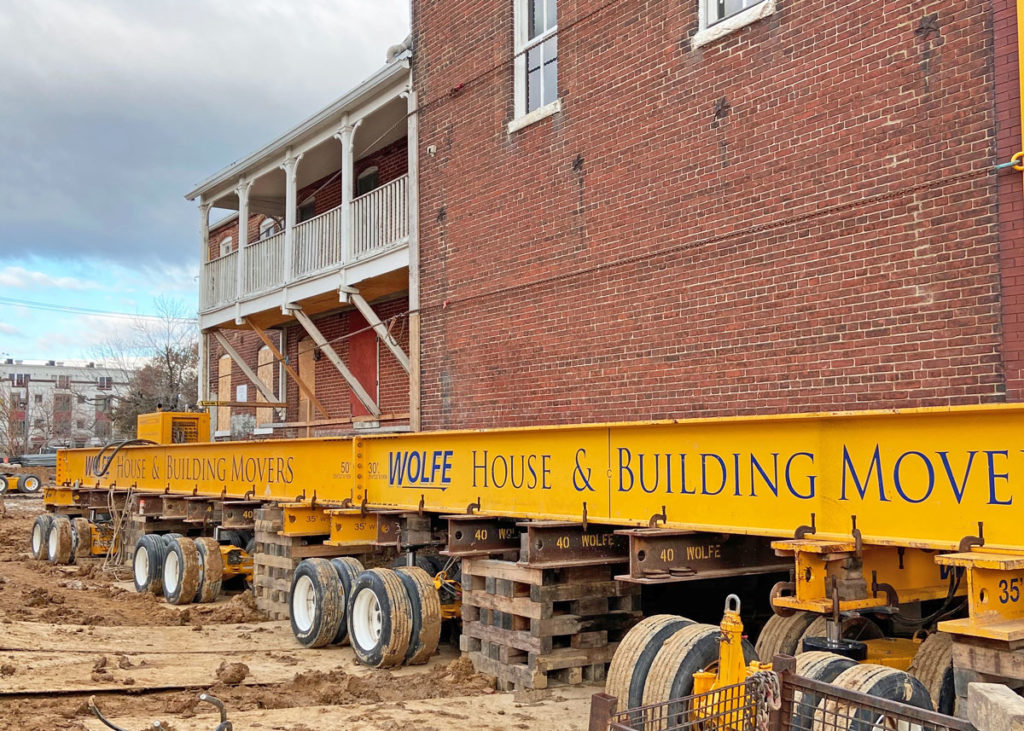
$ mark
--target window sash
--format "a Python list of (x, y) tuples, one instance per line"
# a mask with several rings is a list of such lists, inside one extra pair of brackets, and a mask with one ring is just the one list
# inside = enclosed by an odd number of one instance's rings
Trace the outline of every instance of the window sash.
[(710, 27), (729, 18), (739, 14), (746, 10), (758, 5), (765, 0), (701, 0), (705, 3), (706, 13), (706, 27)]

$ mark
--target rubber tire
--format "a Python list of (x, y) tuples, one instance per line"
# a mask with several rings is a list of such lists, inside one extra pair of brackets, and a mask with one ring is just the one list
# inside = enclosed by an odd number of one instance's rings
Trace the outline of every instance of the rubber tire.
[(246, 536), (242, 531), (234, 530), (220, 530), (218, 533), (218, 540), (222, 543), (228, 544), (244, 550), (246, 546)]
[[(843, 672), (859, 663), (851, 659), (834, 653), (814, 651), (800, 654), (796, 658), (795, 675), (826, 683), (830, 683)], [(792, 731), (811, 731), (815, 710), (822, 698), (817, 694), (798, 690), (794, 693), (792, 706), (793, 710), (790, 722)]]
[(922, 683), (928, 691), (933, 705), (937, 711), (950, 715), (954, 714), (956, 701), (952, 660), (952, 636), (943, 632), (935, 632), (927, 637), (918, 649), (908, 671)]
[[(643, 698), (643, 705), (657, 704), (691, 695), (693, 691), (693, 673), (714, 667), (718, 663), (721, 629), (717, 625), (692, 624), (679, 630), (666, 641), (653, 661), (645, 683)], [(680, 703), (668, 705), (667, 713), (653, 724), (654, 728), (671, 727), (681, 724), (686, 718), (686, 708)], [(743, 639), (743, 652), (747, 663), (757, 660), (756, 652), (752, 644)], [(652, 724), (648, 724), (647, 731), (652, 731)]]
[(74, 560), (91, 557), (92, 545), (92, 533), (90, 521), (83, 517), (77, 517), (71, 520), (72, 531), (73, 555)]
[[(430, 575), (432, 578), (440, 569), (435, 570), (436, 565), (432, 558), (417, 551), (414, 565)], [(394, 570), (398, 568), (408, 566), (407, 561), (408, 553), (404, 553), (396, 557), (391, 564), (391, 569)]]
[(357, 578), (365, 569), (362, 563), (353, 557), (338, 557), (330, 560), (336, 571), (340, 582), (339, 588), (340, 604), (342, 616), (338, 631), (331, 644), (343, 644), (347, 639), (348, 635), (347, 618), (346, 619), (348, 601), (352, 588)]
[[(138, 593), (152, 593), (159, 596), (162, 592), (163, 580), (163, 566), (166, 553), (166, 545), (159, 535), (148, 534), (141, 536), (137, 539), (132, 559), (132, 574), (135, 588)], [(140, 551), (145, 551), (146, 569), (145, 576), (140, 576)]]
[[(844, 630), (842, 639), (863, 641), (884, 638), (884, 633), (878, 625), (868, 617), (861, 615), (844, 622)], [(797, 653), (802, 652), (803, 640), (808, 637), (824, 637), (826, 633), (826, 617), (819, 615), (810, 624), (801, 636), (797, 649)]]
[(4, 475), (0, 475), (0, 496), (5, 495), (10, 489), (10, 485), (9, 478)]
[(53, 515), (49, 513), (45, 513), (36, 517), (32, 529), (30, 536), (30, 547), (33, 558), (40, 560), (46, 560), (48, 557), (48, 545), (49, 533), (53, 520)]
[[(928, 691), (917, 679), (905, 672), (883, 666), (867, 664), (858, 664), (843, 672), (831, 682), (835, 686), (868, 694), (872, 696), (896, 701), (929, 710), (933, 710)], [(842, 701), (825, 698), (820, 701), (814, 715), (813, 729), (833, 731), (872, 731), (877, 728), (875, 724), (878, 715), (877, 711), (857, 710)]]
[[(359, 661), (371, 667), (392, 667), (402, 663), (407, 653), (411, 632), (411, 611), (403, 583), (395, 572), (387, 569), (378, 568), (365, 571), (358, 577), (349, 600), (347, 614), (350, 643)], [(372, 631), (360, 625), (361, 615), (367, 608), (362, 603), (376, 600), (380, 613), (381, 626), (378, 637), (372, 637)]]
[[(170, 603), (176, 605), (184, 605), (193, 602), (198, 590), (200, 570), (198, 552), (194, 539), (181, 536), (171, 541), (163, 562), (163, 591), (165, 599)], [(174, 581), (170, 581), (171, 573), (176, 567), (177, 571)]]
[(819, 617), (815, 613), (799, 611), (787, 617), (774, 614), (767, 621), (757, 639), (755, 648), (762, 663), (771, 663), (775, 654), (782, 654), (796, 656), (801, 650), (802, 639), (809, 626)]
[(202, 537), (194, 539), (199, 561), (199, 580), (194, 601), (198, 603), (210, 603), (215, 601), (221, 592), (224, 568), (222, 555), (219, 542), (213, 538)]
[(417, 567), (405, 566), (395, 570), (405, 587), (410, 606), (411, 618), (410, 641), (405, 658), (405, 665), (416, 665), (425, 664), (437, 649), (441, 630), (441, 604), (438, 590), (434, 586), (433, 575)]
[(35, 475), (23, 475), (18, 478), (18, 487), (19, 491), (29, 494), (37, 494), (42, 488), (42, 481)]
[[(256, 550), (256, 545), (255, 536), (247, 541), (244, 547), (244, 551), (251, 557), (255, 558)], [(255, 594), (254, 574), (251, 578), (245, 578), (244, 581), (246, 589), (251, 593)]]
[(620, 643), (614, 654), (607, 673), (605, 692), (617, 698), (619, 710), (643, 706), (643, 691), (647, 676), (654, 659), (667, 639), (684, 627), (694, 624), (692, 620), (675, 615), (663, 614), (647, 617), (630, 629)]
[[(344, 615), (342, 604), (341, 585), (337, 571), (331, 561), (323, 558), (309, 558), (301, 561), (294, 571), (289, 596), (289, 611), (291, 628), (296, 639), (304, 646), (310, 648), (323, 647), (331, 643), (338, 634)], [(304, 600), (308, 603), (312, 600), (312, 611), (297, 611), (295, 602)]]
[(171, 532), (173, 533), (159, 534), (158, 533), (157, 537), (164, 542), (165, 547), (169, 550), (173, 542), (179, 538), (184, 537), (179, 533), (175, 533)]
[(72, 528), (70, 519), (63, 516), (54, 519), (48, 535), (48, 559), (51, 564), (60, 565), (70, 564), (72, 558), (73, 550)]

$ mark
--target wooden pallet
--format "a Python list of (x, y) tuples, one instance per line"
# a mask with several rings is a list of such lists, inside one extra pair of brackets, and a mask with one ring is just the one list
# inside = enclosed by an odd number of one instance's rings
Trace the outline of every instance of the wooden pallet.
[(478, 671), (495, 677), (499, 690), (545, 689), (554, 684), (576, 684), (602, 681), (618, 643), (627, 630), (640, 619), (639, 586), (613, 581), (614, 566), (588, 566), (553, 569), (538, 569), (521, 566), (515, 562), (484, 559), (465, 559), (463, 563), (462, 634), (459, 645)]

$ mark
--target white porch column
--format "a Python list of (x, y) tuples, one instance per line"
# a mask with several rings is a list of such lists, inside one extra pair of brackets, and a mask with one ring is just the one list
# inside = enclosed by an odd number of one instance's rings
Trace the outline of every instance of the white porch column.
[(239, 204), (236, 288), (236, 298), (246, 292), (245, 273), (245, 266), (246, 248), (248, 241), (249, 206), (248, 195), (252, 184), (252, 180), (247, 181), (244, 177), (239, 179), (239, 184), (236, 190)]
[(297, 166), (303, 155), (293, 156), (290, 148), (284, 162), (280, 167), (284, 171), (286, 180), (285, 241), (284, 240), (285, 282), (291, 283), (294, 273), (294, 232), (297, 216)]
[(342, 168), (341, 172), (342, 208), (341, 215), (342, 263), (347, 264), (354, 258), (353, 243), (352, 193), (354, 182), (354, 160), (353, 153), (354, 133), (363, 120), (359, 120), (354, 124), (345, 124), (335, 136), (342, 142)]
[(212, 204), (201, 197), (199, 206), (200, 216), (201, 254), (199, 259), (201, 267), (200, 274), (200, 310), (205, 309), (209, 304), (208, 299), (208, 281), (207, 264), (210, 260), (209, 251), (209, 212)]

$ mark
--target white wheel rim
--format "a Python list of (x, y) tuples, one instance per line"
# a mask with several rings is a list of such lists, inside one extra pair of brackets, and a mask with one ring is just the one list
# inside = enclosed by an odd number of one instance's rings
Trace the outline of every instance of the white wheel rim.
[(35, 477), (28, 477), (25, 481), (25, 488), (30, 491), (34, 491), (38, 488), (39, 484), (39, 479)]
[(41, 527), (37, 522), (33, 527), (31, 542), (32, 544), (33, 553), (38, 556), (40, 553), (42, 546), (42, 531)]
[(363, 588), (357, 594), (354, 601), (352, 611), (352, 631), (359, 646), (364, 649), (374, 648), (379, 642), (382, 631), (382, 614), (380, 604), (375, 592), (368, 588)]
[(0, 494), (5, 493), (9, 487), (7, 479), (4, 477), (0, 477)]
[(177, 554), (173, 552), (169, 552), (165, 559), (163, 578), (163, 582), (166, 592), (170, 594), (176, 591), (179, 583), (179, 576), (178, 576), (180, 564)]
[(56, 524), (51, 527), (48, 543), (49, 558), (52, 560), (57, 556), (58, 548), (58, 530)]
[(312, 630), (316, 607), (316, 592), (312, 581), (308, 576), (302, 575), (297, 579), (292, 597), (292, 604), (291, 611), (297, 628), (304, 633)]
[(150, 563), (147, 551), (145, 547), (141, 547), (136, 551), (134, 563), (134, 573), (136, 585), (142, 587), (148, 587), (149, 579)]

